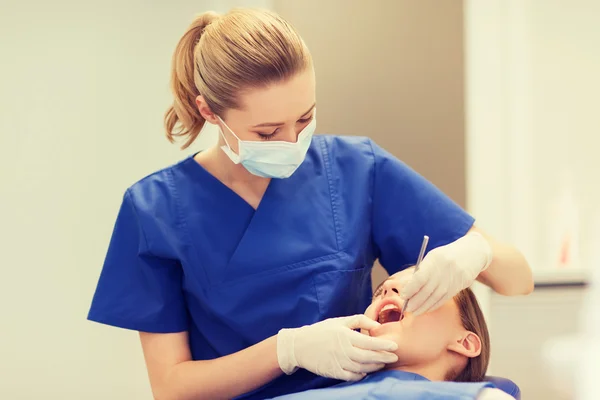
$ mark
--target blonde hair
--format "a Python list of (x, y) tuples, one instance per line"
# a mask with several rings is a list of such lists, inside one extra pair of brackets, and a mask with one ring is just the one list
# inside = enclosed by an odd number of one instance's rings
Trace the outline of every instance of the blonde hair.
[(269, 11), (246, 9), (235, 9), (221, 16), (213, 12), (206, 12), (197, 16), (179, 42), (175, 50), (172, 61), (171, 87), (174, 97), (173, 105), (167, 110), (164, 120), (167, 138), (173, 143), (177, 137), (185, 137), (185, 142), (181, 148), (187, 148), (197, 137), (205, 122), (196, 105), (196, 97), (201, 94), (213, 113), (222, 116), (225, 110), (240, 107), (238, 99), (241, 92), (254, 87), (264, 87), (274, 82), (285, 81), (313, 64), (309, 51), (299, 35), (291, 25), (278, 15)]

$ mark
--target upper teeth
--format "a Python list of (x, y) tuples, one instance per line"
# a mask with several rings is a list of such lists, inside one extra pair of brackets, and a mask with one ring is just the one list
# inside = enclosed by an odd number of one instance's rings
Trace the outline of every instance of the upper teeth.
[(381, 311), (384, 311), (392, 309), (399, 309), (399, 307), (394, 304), (389, 304), (384, 307), (383, 308)]

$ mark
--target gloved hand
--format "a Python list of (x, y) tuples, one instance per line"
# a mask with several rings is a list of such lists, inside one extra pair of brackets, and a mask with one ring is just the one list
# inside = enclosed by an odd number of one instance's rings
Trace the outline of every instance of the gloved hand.
[(463, 289), (469, 287), (483, 270), (488, 267), (492, 259), (492, 250), (486, 239), (480, 234), (476, 232), (471, 232), (456, 241), (444, 246), (431, 250), (425, 257), (411, 279), (405, 286), (400, 294), (402, 298), (409, 301), (406, 311), (418, 315), (437, 309)]
[(363, 315), (353, 315), (355, 316), (328, 319), (314, 324), (297, 328), (280, 330), (277, 336), (277, 353), (279, 365), (283, 372), (289, 375), (295, 372), (299, 368), (303, 368), (321, 376), (348, 381), (354, 381), (362, 379), (366, 373), (373, 372), (384, 367), (386, 363), (392, 363), (397, 361), (397, 356), (391, 352), (397, 350), (397, 344), (392, 341), (373, 337), (357, 332), (352, 329), (362, 329), (371, 330), (381, 324)]

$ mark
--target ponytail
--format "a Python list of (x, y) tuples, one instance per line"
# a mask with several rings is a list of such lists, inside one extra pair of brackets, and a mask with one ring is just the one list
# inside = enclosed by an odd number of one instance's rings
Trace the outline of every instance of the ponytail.
[(185, 141), (182, 148), (188, 148), (199, 134), (205, 122), (196, 105), (196, 98), (201, 94), (210, 110), (217, 115), (223, 116), (227, 109), (240, 109), (240, 92), (256, 87), (264, 87), (270, 83), (283, 81), (312, 66), (312, 59), (305, 44), (292, 26), (276, 14), (270, 11), (247, 9), (235, 9), (222, 16), (212, 12), (207, 12), (197, 16), (177, 45), (172, 62), (171, 90), (174, 96), (173, 105), (167, 110), (164, 120), (167, 138), (172, 142), (183, 137)]
[(187, 148), (196, 138), (200, 132), (205, 122), (196, 105), (196, 99), (199, 94), (195, 80), (195, 76), (198, 72), (195, 66), (195, 53), (196, 47), (205, 28), (219, 16), (215, 13), (209, 11), (197, 16), (179, 42), (172, 58), (172, 69), (170, 86), (174, 97), (173, 105), (169, 107), (165, 115), (164, 121), (168, 140), (173, 143), (177, 137), (187, 137), (182, 148)]

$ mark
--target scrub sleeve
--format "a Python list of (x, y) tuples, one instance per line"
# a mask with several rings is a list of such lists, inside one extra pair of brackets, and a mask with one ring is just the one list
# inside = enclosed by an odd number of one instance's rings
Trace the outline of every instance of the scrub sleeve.
[(129, 189), (125, 194), (114, 228), (106, 258), (88, 316), (89, 320), (132, 330), (156, 333), (172, 333), (186, 331), (188, 327), (188, 317), (182, 287), (182, 269), (178, 261), (156, 256), (150, 249), (144, 227), (144, 222), (138, 216), (132, 196)]
[(373, 238), (376, 256), (389, 274), (395, 273), (416, 262), (424, 234), (430, 237), (427, 251), (440, 246), (448, 244), (464, 236), (473, 225), (475, 219), (435, 186), (401, 161), (370, 140), (375, 163), (373, 183)]

